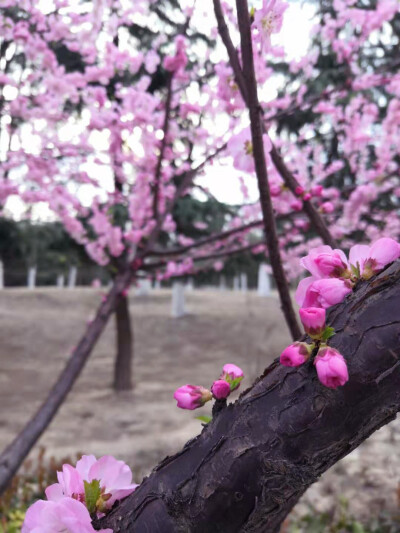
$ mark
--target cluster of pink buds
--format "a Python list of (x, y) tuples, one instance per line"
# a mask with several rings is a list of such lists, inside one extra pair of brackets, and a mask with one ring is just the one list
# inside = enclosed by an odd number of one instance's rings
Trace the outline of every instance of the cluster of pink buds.
[[(48, 487), (45, 492), (48, 500), (40, 500), (36, 502), (28, 509), (22, 529), (22, 533), (52, 533), (58, 531), (63, 531), (73, 533), (95, 533), (92, 523), (92, 517), (103, 517), (113, 506), (117, 500), (121, 500), (133, 492), (138, 485), (132, 483), (132, 473), (129, 466), (111, 456), (104, 456), (97, 460), (94, 456), (82, 456), (75, 467), (64, 463), (62, 471), (57, 473), (58, 482)], [(102, 529), (101, 533), (112, 533), (112, 529)]]
[(305, 342), (296, 342), (285, 349), (280, 356), (280, 362), (285, 366), (293, 367), (303, 365), (316, 351), (316, 356), (314, 359), (314, 364), (316, 368), (319, 380), (326, 386), (330, 388), (334, 388), (344, 385), (348, 380), (348, 372), (346, 363), (344, 357), (336, 350), (326, 345), (326, 341), (335, 334), (333, 328), (326, 325), (326, 311), (322, 308), (312, 308), (300, 308), (300, 317), (305, 330), (314, 342), (310, 344)]
[(334, 329), (326, 325), (326, 308), (342, 302), (360, 279), (368, 280), (389, 264), (400, 257), (400, 244), (389, 238), (380, 238), (372, 246), (362, 245), (356, 245), (351, 248), (348, 259), (342, 250), (333, 249), (329, 246), (321, 246), (310, 251), (308, 255), (301, 259), (301, 263), (312, 275), (300, 281), (296, 294), (296, 300), (301, 308), (299, 312), (302, 323), (307, 334), (312, 339), (313, 343), (296, 342), (285, 349), (281, 354), (280, 363), (286, 366), (298, 366), (306, 362), (311, 356), (315, 355), (314, 361), (319, 379), (327, 387), (334, 388), (344, 385), (348, 380), (347, 364), (343, 356), (336, 350), (328, 346), (325, 342), (335, 333)]
[(180, 387), (174, 392), (174, 397), (177, 401), (177, 407), (184, 409), (193, 410), (203, 406), (207, 402), (213, 399), (220, 400), (224, 400), (235, 390), (240, 386), (240, 384), (244, 377), (243, 371), (237, 366), (233, 364), (224, 365), (222, 373), (218, 380), (214, 381), (211, 390), (205, 388), (201, 386), (197, 386), (188, 384)]

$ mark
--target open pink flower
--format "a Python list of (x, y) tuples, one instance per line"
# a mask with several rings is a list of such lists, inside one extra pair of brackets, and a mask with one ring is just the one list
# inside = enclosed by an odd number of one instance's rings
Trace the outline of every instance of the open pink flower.
[(263, 0), (263, 5), (261, 9), (256, 10), (254, 17), (254, 25), (257, 29), (260, 37), (261, 42), (269, 48), (271, 44), (271, 35), (274, 33), (278, 33), (281, 29), (283, 21), (283, 15), (289, 4), (280, 0)]
[(287, 347), (281, 354), (280, 359), (280, 363), (285, 366), (292, 367), (300, 366), (306, 362), (310, 356), (309, 345), (305, 343), (299, 342), (295, 342)]
[[(228, 142), (228, 150), (234, 161), (233, 163), (235, 168), (244, 172), (253, 173), (255, 170), (252, 141), (250, 128), (248, 127), (236, 135), (233, 135)], [(266, 154), (269, 154), (272, 148), (272, 144), (267, 134), (263, 134), (264, 149)]]
[[(57, 532), (70, 533), (95, 533), (90, 515), (84, 504), (75, 499), (69, 497), (65, 497), (57, 501), (50, 501), (40, 500), (33, 504), (27, 511), (22, 528), (21, 533), (53, 533)], [(102, 529), (101, 533), (112, 533), (112, 529)]]
[(299, 311), (300, 317), (306, 333), (312, 337), (316, 337), (320, 336), (323, 332), (325, 328), (326, 322), (326, 311), (322, 308), (308, 307), (306, 308), (301, 308)]
[(102, 513), (112, 507), (116, 500), (120, 500), (126, 497), (134, 491), (138, 485), (132, 483), (132, 472), (128, 465), (122, 461), (119, 461), (110, 455), (104, 456), (97, 460), (95, 456), (91, 455), (84, 455), (77, 463), (76, 467), (67, 464), (63, 465), (62, 471), (57, 473), (58, 483), (49, 486), (46, 490), (46, 495), (49, 500), (58, 501), (64, 497), (72, 497), (82, 502), (85, 502), (85, 492), (84, 481), (91, 483), (95, 480), (99, 481), (100, 488), (102, 493), (101, 509), (98, 509), (98, 513)]
[(208, 401), (212, 399), (212, 395), (210, 391), (204, 387), (187, 384), (178, 388), (174, 393), (174, 397), (177, 401), (177, 405), (179, 408), (191, 410), (201, 407)]
[(400, 257), (400, 244), (391, 238), (381, 238), (375, 242), (372, 246), (362, 245), (356, 245), (351, 248), (349, 256), (350, 262), (358, 271), (361, 277), (367, 279), (381, 270), (387, 265)]
[(314, 363), (316, 367), (319, 380), (327, 387), (332, 388), (337, 388), (338, 386), (342, 386), (349, 380), (347, 365), (342, 355), (336, 350), (330, 347), (326, 347), (320, 349)]

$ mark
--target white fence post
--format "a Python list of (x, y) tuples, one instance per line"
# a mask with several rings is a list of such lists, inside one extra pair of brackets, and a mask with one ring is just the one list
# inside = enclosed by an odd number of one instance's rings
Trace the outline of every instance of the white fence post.
[(36, 285), (36, 273), (37, 271), (36, 266), (32, 266), (34, 267), (29, 267), (28, 271), (28, 275), (27, 284), (28, 289), (34, 289)]
[(176, 318), (182, 317), (185, 313), (185, 306), (184, 287), (183, 283), (179, 281), (175, 281), (177, 282), (173, 282), (172, 291), (172, 316)]
[(246, 293), (248, 289), (248, 278), (246, 273), (242, 273), (240, 276), (240, 280), (241, 290), (242, 292)]
[(63, 274), (58, 274), (57, 277), (57, 287), (59, 288), (63, 288), (65, 283), (65, 278)]
[(3, 289), (4, 287), (4, 266), (2, 261), (0, 259), (0, 289)]
[(139, 296), (148, 296), (151, 290), (151, 280), (149, 279), (140, 279), (138, 280), (137, 293), (135, 293)]
[(238, 291), (240, 287), (240, 281), (239, 276), (235, 276), (233, 279), (233, 289), (234, 291)]
[(261, 264), (259, 265), (258, 276), (258, 295), (262, 297), (265, 297), (270, 296), (271, 292), (270, 281), (269, 275), (266, 270), (266, 266), (265, 264)]
[(77, 267), (75, 266), (71, 266), (69, 270), (68, 281), (68, 288), (75, 288), (76, 284), (77, 276)]

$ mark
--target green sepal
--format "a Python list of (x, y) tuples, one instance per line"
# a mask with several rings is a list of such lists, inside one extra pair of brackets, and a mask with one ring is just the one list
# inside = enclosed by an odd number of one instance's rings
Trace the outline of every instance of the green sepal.
[(101, 494), (100, 484), (100, 480), (94, 480), (90, 483), (84, 480), (85, 500), (86, 506), (88, 510), (91, 515), (96, 512), (97, 502)]
[(202, 416), (197, 416), (196, 419), (207, 424), (211, 422), (212, 421), (212, 417), (207, 415), (200, 415)]
[(235, 390), (240, 384), (240, 383), (243, 379), (243, 377), (238, 377), (232, 380), (227, 380), (230, 385), (231, 391)]
[(335, 330), (333, 327), (327, 326), (326, 327), (322, 334), (321, 339), (323, 341), (325, 341), (335, 335)]
[(351, 264), (351, 266), (350, 264), (352, 274), (358, 279), (359, 277), (360, 279), (360, 267), (358, 262), (356, 266), (355, 266)]

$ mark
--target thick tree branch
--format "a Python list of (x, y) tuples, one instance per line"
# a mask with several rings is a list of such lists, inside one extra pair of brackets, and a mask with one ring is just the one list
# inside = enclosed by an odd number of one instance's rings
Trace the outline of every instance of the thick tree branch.
[(249, 112), (253, 151), (257, 179), (264, 224), (264, 228), (271, 266), (280, 297), (282, 310), (293, 339), (299, 338), (301, 334), (289, 291), (289, 287), (284, 270), (280, 253), (278, 236), (268, 180), (266, 159), (264, 151), (263, 132), (255, 73), (251, 34), (251, 25), (248, 10), (247, 0), (236, 0), (239, 29), (241, 38), (241, 48), (243, 63), (243, 74), (247, 92), (247, 105)]
[(239, 233), (246, 232), (250, 230), (255, 228), (262, 227), (264, 221), (260, 220), (259, 221), (255, 221), (217, 234), (202, 238), (188, 245), (169, 249), (160, 250), (156, 249), (152, 251), (149, 255), (154, 256), (163, 256), (180, 255), (185, 253), (191, 250), (214, 242), (220, 240), (230, 237)]
[(354, 449), (379, 428), (393, 419), (400, 408), (400, 345), (398, 341), (400, 330), (400, 260), (368, 282), (361, 282), (347, 300), (328, 311), (328, 322), (338, 332), (328, 343), (343, 353), (348, 363), (350, 379), (345, 386), (335, 390), (326, 388), (319, 382), (312, 361), (298, 368), (282, 367), (276, 360), (264, 373), (236, 402), (225, 409), (177, 454), (162, 461), (136, 491), (101, 522), (101, 527), (111, 527), (115, 533), (140, 533), (146, 531), (153, 533), (238, 533), (275, 533), (291, 509), (305, 491), (321, 474)]

